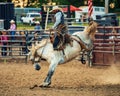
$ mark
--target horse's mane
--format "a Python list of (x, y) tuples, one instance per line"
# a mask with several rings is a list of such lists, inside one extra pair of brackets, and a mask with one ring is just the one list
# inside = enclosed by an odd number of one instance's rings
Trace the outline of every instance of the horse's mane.
[(95, 21), (91, 21), (87, 27), (85, 28), (84, 32), (85, 32), (89, 35), (91, 39), (94, 39), (94, 35), (95, 35), (97, 29), (97, 25), (98, 25)]
[(45, 46), (46, 43), (50, 41), (47, 39), (43, 39), (38, 43), (37, 41), (36, 44), (35, 49), (38, 49), (44, 46)]

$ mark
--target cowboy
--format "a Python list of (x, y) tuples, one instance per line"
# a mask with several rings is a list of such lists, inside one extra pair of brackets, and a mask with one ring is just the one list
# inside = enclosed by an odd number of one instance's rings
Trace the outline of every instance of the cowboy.
[(54, 35), (54, 37), (53, 46), (54, 50), (58, 50), (61, 46), (62, 48), (62, 46), (64, 42), (64, 37), (66, 33), (68, 33), (67, 27), (64, 22), (64, 12), (63, 14), (62, 9), (57, 6), (54, 6), (52, 10), (49, 12), (52, 12), (54, 15), (55, 22), (53, 26), (52, 25), (52, 29), (49, 30), (51, 31), (55, 30), (56, 31)]

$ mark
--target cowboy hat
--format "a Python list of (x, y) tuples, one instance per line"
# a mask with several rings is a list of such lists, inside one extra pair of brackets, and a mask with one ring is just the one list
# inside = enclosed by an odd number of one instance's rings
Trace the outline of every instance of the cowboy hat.
[(10, 23), (15, 23), (15, 21), (13, 20), (11, 20)]
[(52, 10), (49, 11), (52, 12), (55, 10), (59, 10), (62, 11), (62, 9), (57, 6), (53, 6)]
[(38, 21), (36, 21), (35, 24), (40, 24), (40, 22)]

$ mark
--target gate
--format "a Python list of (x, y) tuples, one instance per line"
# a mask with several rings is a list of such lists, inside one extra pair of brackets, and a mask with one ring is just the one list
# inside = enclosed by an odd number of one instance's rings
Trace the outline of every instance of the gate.
[(94, 43), (93, 54), (93, 65), (107, 65), (116, 64), (120, 62), (120, 27), (98, 27), (98, 33), (96, 33), (96, 39)]

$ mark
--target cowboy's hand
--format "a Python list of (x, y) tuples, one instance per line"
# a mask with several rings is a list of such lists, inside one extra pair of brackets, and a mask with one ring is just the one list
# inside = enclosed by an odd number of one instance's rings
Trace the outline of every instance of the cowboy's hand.
[(49, 29), (50, 31), (54, 31), (54, 29)]

